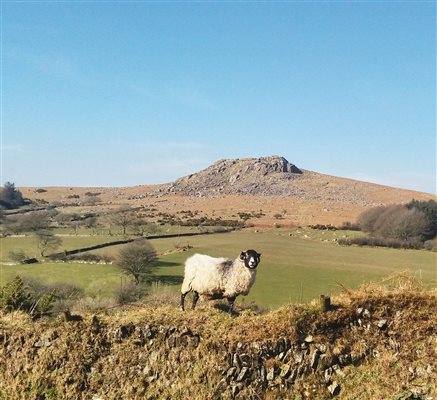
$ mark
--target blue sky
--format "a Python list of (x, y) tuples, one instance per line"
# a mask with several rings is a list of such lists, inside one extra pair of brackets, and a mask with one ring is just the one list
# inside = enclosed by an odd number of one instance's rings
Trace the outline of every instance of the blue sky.
[(2, 181), (13, 181), (18, 186), (124, 186), (167, 182), (206, 167), (217, 159), (281, 155), (302, 169), (430, 192), (436, 191), (436, 2), (347, 2), (172, 2), (2, 1)]

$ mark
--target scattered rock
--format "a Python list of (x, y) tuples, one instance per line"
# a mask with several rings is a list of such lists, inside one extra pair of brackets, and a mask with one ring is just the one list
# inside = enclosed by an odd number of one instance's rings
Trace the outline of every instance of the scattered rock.
[(52, 342), (46, 339), (43, 339), (36, 341), (33, 346), (33, 347), (37, 348), (46, 347), (50, 347), (52, 344)]
[(313, 336), (311, 335), (309, 335), (303, 340), (307, 343), (312, 343), (314, 340)]
[(311, 361), (310, 365), (313, 370), (317, 369), (317, 365), (320, 357), (320, 351), (316, 349), (313, 353), (311, 357)]
[(249, 370), (249, 368), (247, 367), (243, 367), (238, 375), (236, 379), (237, 382), (241, 382), (242, 381), (247, 377)]
[(226, 377), (229, 378), (233, 378), (235, 375), (237, 371), (237, 368), (236, 367), (233, 367), (229, 368), (226, 374)]
[(387, 326), (387, 321), (386, 319), (382, 319), (380, 320), (376, 323), (378, 328), (382, 330), (386, 328)]
[(332, 396), (335, 396), (339, 394), (340, 392), (340, 385), (335, 381), (333, 381), (328, 387), (328, 391), (330, 392)]
[(275, 376), (275, 371), (274, 367), (269, 367), (267, 370), (266, 380), (267, 379), (269, 381), (273, 381)]

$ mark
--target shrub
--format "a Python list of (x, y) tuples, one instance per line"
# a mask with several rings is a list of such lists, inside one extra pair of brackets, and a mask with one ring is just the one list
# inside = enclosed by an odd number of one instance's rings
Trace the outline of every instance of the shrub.
[(338, 242), (341, 245), (357, 245), (361, 246), (382, 247), (389, 247), (399, 249), (423, 249), (423, 243), (417, 240), (402, 240), (390, 238), (366, 237), (359, 237), (357, 238), (343, 239), (339, 239)]
[(377, 206), (379, 207), (374, 207), (364, 211), (364, 212), (359, 215), (358, 220), (358, 224), (363, 231), (368, 232), (374, 232), (374, 227), (376, 222), (381, 215), (386, 209), (386, 207), (384, 206)]
[(423, 212), (416, 209), (408, 209), (403, 206), (390, 206), (381, 214), (375, 223), (374, 228), (374, 232), (378, 235), (386, 238), (390, 238), (408, 240), (415, 239), (420, 240), (427, 228), (428, 222)]
[(361, 229), (360, 225), (358, 223), (354, 223), (347, 221), (346, 222), (342, 222), (344, 223), (340, 226), (336, 228), (339, 230), (345, 230), (356, 231), (360, 231)]
[(69, 283), (65, 283), (63, 282), (59, 283), (47, 284), (36, 278), (27, 277), (22, 279), (28, 289), (29, 292), (33, 298), (38, 298), (42, 296), (47, 293), (52, 293), (56, 296), (56, 300), (66, 300), (77, 299), (84, 296), (84, 290), (80, 287), (76, 285)]
[(0, 187), (0, 208), (11, 209), (18, 208), (26, 203), (23, 197), (21, 192), (15, 188), (15, 184), (10, 182), (6, 182), (3, 187)]
[(7, 311), (7, 312), (19, 310), (28, 311), (31, 309), (32, 304), (32, 300), (31, 296), (26, 287), (24, 282), (21, 277), (17, 275), (17, 276), (10, 281), (1, 289), (0, 296), (0, 307)]
[(132, 282), (126, 282), (121, 285), (118, 289), (115, 294), (115, 298), (118, 304), (122, 305), (134, 302), (140, 300), (146, 293), (146, 288), (143, 286), (137, 285)]
[(141, 279), (146, 273), (150, 272), (153, 265), (157, 257), (156, 252), (152, 245), (146, 239), (141, 239), (128, 244), (120, 251), (118, 259), (118, 265), (122, 272), (133, 277), (136, 284), (139, 284)]
[(142, 302), (150, 306), (156, 307), (165, 306), (179, 307), (180, 296), (179, 292), (176, 292), (171, 285), (167, 285), (162, 283), (158, 281), (153, 283), (148, 287), (148, 291), (147, 295), (143, 298)]
[(426, 239), (429, 234), (429, 222), (423, 211), (413, 207), (409, 208), (402, 205), (393, 205), (389, 206), (382, 206), (373, 208), (365, 211), (358, 218), (358, 223), (362, 230), (369, 232), (379, 237), (386, 238), (399, 239), (409, 241), (422, 241)]
[(89, 296), (85, 297), (79, 299), (71, 305), (71, 312), (81, 313), (101, 311), (117, 307), (117, 300), (113, 297), (104, 297), (99, 295), (94, 297)]
[(316, 224), (314, 225), (310, 225), (308, 226), (312, 229), (319, 230), (336, 230), (338, 229), (334, 226), (329, 224), (326, 225), (322, 224)]
[(426, 249), (432, 251), (437, 252), (437, 238), (434, 238), (434, 239), (426, 241), (425, 240), (424, 247)]
[(0, 293), (0, 307), (8, 312), (13, 311), (20, 310), (28, 313), (34, 317), (39, 317), (53, 313), (55, 306), (60, 310), (59, 303), (63, 301), (76, 299), (83, 295), (83, 290), (77, 286), (65, 283), (48, 285), (41, 282), (40, 280), (32, 278), (23, 278), (17, 276), (3, 287)]
[(11, 251), (8, 254), (8, 258), (13, 262), (22, 264), (28, 257), (22, 249), (17, 249), (19, 250)]

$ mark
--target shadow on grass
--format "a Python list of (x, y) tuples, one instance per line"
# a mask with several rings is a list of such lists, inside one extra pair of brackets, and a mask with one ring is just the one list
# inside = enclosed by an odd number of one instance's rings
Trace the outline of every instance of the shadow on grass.
[(157, 274), (153, 272), (163, 272), (161, 271), (155, 271), (159, 268), (171, 267), (180, 266), (180, 264), (174, 262), (164, 261), (158, 261), (153, 264), (153, 268), (151, 270), (152, 274), (148, 275), (146, 279), (146, 284), (154, 284), (159, 283), (165, 285), (181, 285), (183, 280), (183, 276), (179, 275), (171, 275)]
[(147, 281), (148, 284), (154, 284), (158, 283), (166, 285), (181, 285), (183, 280), (183, 276), (171, 275), (151, 275), (153, 276), (148, 276)]
[(175, 262), (163, 261), (156, 261), (153, 265), (154, 268), (167, 267), (174, 267), (182, 265), (180, 264)]

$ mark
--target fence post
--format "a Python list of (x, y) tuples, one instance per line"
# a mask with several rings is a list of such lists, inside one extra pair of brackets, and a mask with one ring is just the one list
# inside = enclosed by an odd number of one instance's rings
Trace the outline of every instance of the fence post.
[(331, 308), (331, 300), (329, 296), (321, 295), (320, 296), (320, 303), (321, 311), (324, 312), (329, 311)]

